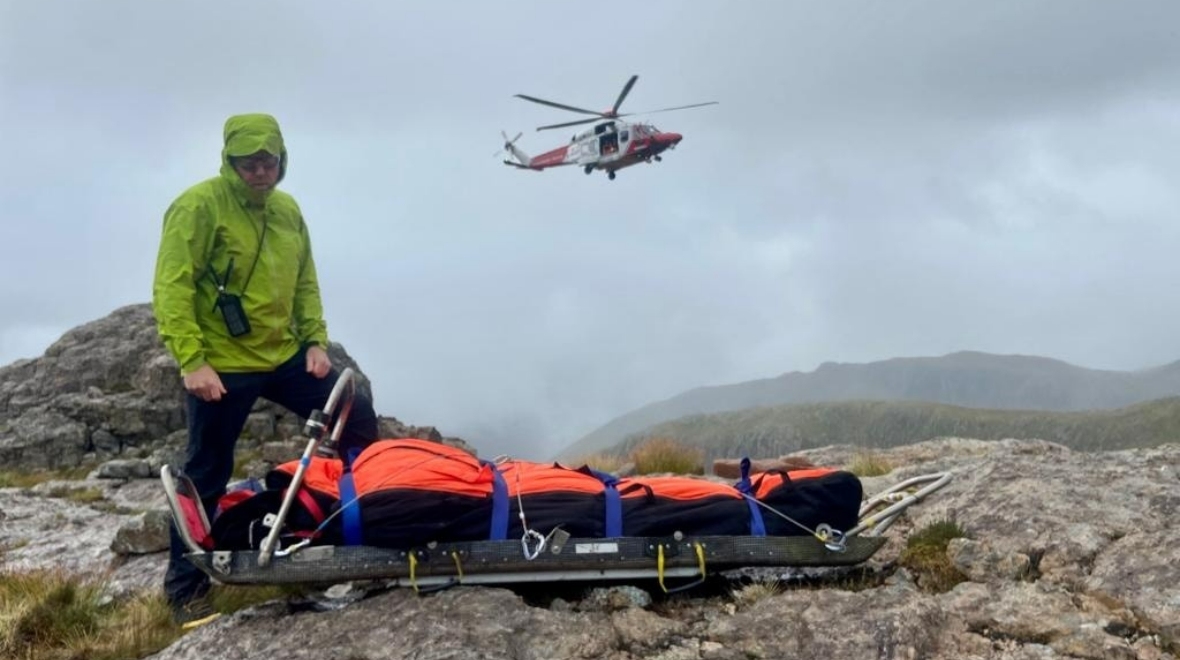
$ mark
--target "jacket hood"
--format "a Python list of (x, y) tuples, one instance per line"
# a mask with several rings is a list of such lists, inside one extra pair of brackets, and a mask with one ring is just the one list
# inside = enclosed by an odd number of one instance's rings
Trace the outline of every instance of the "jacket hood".
[(229, 160), (232, 157), (245, 156), (263, 151), (280, 157), (278, 183), (283, 180), (287, 167), (288, 157), (280, 127), (276, 119), (268, 114), (255, 113), (230, 116), (224, 125), (224, 146), (222, 152), (221, 176), (229, 182), (235, 193), (247, 201), (263, 204), (270, 192), (260, 193), (247, 186), (234, 169)]

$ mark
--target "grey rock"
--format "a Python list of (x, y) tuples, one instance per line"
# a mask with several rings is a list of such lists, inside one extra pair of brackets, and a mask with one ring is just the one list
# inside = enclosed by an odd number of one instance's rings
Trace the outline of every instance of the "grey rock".
[(169, 528), (171, 520), (171, 514), (166, 511), (147, 511), (135, 519), (124, 524), (118, 529), (110, 546), (111, 551), (118, 555), (141, 555), (164, 551), (169, 548)]
[(105, 462), (99, 466), (96, 472), (97, 477), (103, 479), (145, 479), (153, 477), (153, 471), (149, 462), (145, 460), (124, 459)]
[(591, 589), (581, 605), (582, 610), (591, 610), (612, 611), (633, 608), (644, 608), (650, 605), (652, 601), (651, 596), (647, 591), (630, 585), (617, 586)]
[(974, 581), (985, 582), (996, 580), (1010, 581), (1028, 579), (1032, 573), (1031, 561), (1027, 554), (1010, 552), (1004, 553), (995, 551), (988, 543), (962, 538), (950, 540), (947, 548), (948, 556), (955, 567)]
[[(65, 332), (41, 357), (0, 367), (0, 463), (11, 469), (52, 469), (77, 467), (86, 462), (145, 457), (154, 473), (163, 465), (181, 462), (186, 441), (184, 411), (185, 394), (178, 367), (159, 339), (150, 304), (133, 304), (115, 310), (109, 315)], [(303, 420), (275, 404), (261, 399), (249, 418), (239, 446), (246, 450), (270, 442), (294, 438), (302, 432)], [(470, 449), (460, 438), (447, 438), (433, 427), (406, 426), (392, 417), (379, 417), (383, 437), (418, 437)], [(327, 350), (335, 366), (354, 369), (359, 394), (372, 398), (372, 387), (368, 378), (340, 344), (332, 343)]]

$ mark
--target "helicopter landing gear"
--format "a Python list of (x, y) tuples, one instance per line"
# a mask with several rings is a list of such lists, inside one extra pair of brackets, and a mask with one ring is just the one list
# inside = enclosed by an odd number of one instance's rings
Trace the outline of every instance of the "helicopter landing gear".
[(658, 155), (653, 156), (653, 157), (656, 162), (662, 162), (662, 157)]
[(594, 167), (593, 165), (587, 165), (585, 166), (584, 167), (584, 172), (587, 176), (588, 175), (592, 174)]
[(608, 179), (613, 181), (616, 177), (616, 173), (613, 171), (608, 171)]

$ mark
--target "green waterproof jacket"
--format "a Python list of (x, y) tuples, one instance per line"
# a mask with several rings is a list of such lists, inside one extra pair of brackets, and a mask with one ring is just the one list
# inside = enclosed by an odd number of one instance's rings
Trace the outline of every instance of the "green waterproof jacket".
[[(272, 370), (296, 354), (303, 345), (327, 346), (328, 338), (308, 231), (297, 203), (289, 194), (275, 190), (260, 194), (246, 185), (230, 164), (229, 158), (265, 151), (281, 157), (279, 180), (286, 174), (287, 154), (277, 121), (272, 116), (256, 114), (233, 116), (226, 123), (220, 175), (202, 182), (183, 192), (166, 210), (153, 285), (153, 309), (161, 338), (186, 375), (206, 363), (219, 372), (251, 372)], [(227, 293), (239, 295), (252, 331), (239, 337), (230, 336), (217, 304), (217, 280), (225, 279), (228, 270)]]

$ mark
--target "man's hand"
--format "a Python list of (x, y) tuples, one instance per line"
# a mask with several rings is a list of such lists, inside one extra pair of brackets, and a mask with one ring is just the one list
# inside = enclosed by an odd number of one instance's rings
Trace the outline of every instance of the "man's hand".
[(327, 354), (321, 346), (313, 345), (308, 348), (306, 354), (306, 371), (318, 378), (323, 378), (328, 374), (332, 366), (331, 362)]
[(204, 401), (219, 401), (226, 391), (218, 374), (210, 365), (206, 364), (183, 376), (183, 380), (186, 390)]

